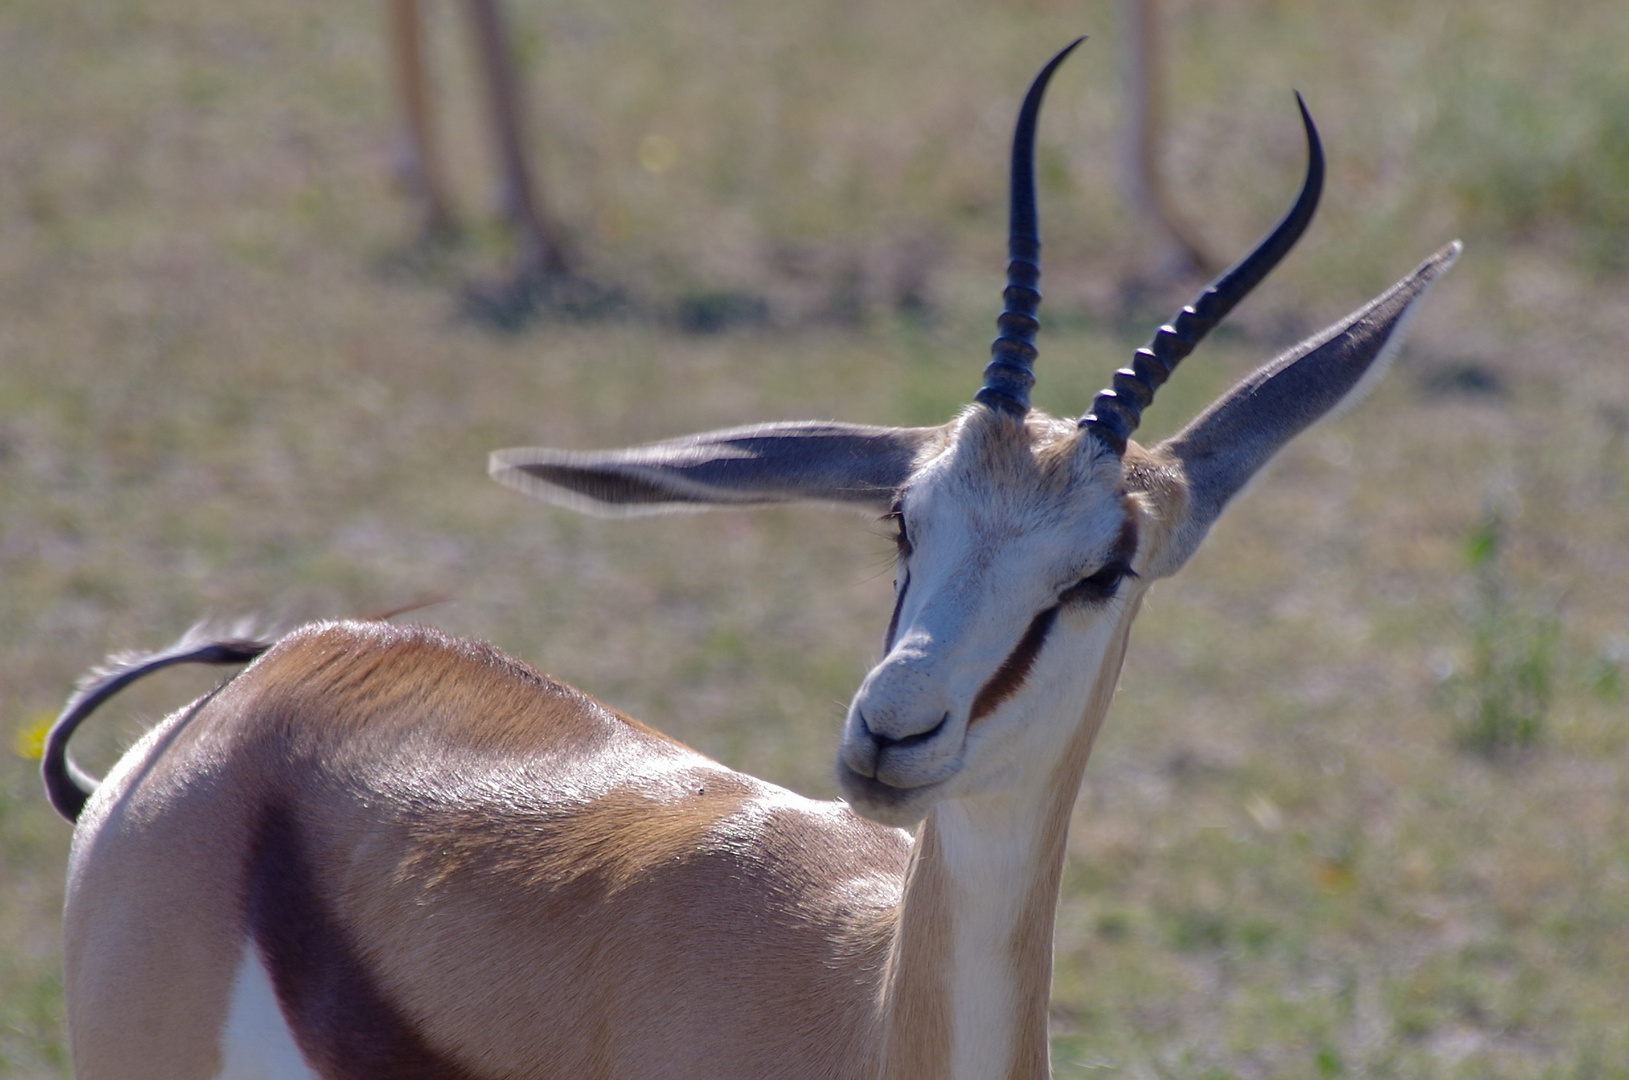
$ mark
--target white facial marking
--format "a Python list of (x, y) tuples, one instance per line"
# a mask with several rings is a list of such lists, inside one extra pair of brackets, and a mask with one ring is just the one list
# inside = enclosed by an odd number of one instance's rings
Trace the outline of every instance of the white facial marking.
[(255, 944), (249, 940), (244, 947), (243, 958), (233, 987), (227, 1021), (222, 1032), (221, 1051), (222, 1069), (216, 1080), (319, 1080), (304, 1061), (278, 1005), (274, 989)]
[[(903, 515), (911, 537), (908, 588), (900, 603), (892, 647), (857, 691), (845, 728), (839, 774), (856, 808), (877, 819), (903, 825), (920, 817), (929, 803), (970, 793), (1010, 779), (1005, 759), (1035, 755), (1035, 731), (1011, 732), (1013, 709), (1033, 718), (1042, 699), (1081, 694), (1083, 681), (1055, 663), (1060, 653), (1075, 667), (1111, 638), (1120, 598), (1097, 605), (1066, 603), (1049, 624), (1035, 622), (1073, 585), (1104, 567), (1127, 520), (1120, 461), (1093, 441), (1076, 438), (1074, 424), (1035, 419), (1023, 433), (996, 429), (990, 420), (969, 413), (941, 456), (920, 468), (903, 496)], [(1006, 683), (994, 680), (1034, 625), (1040, 650), (1025, 649)], [(1059, 728), (1045, 733), (1043, 741), (1062, 741), (1078, 715), (1079, 697)], [(973, 712), (987, 686), (989, 705)]]

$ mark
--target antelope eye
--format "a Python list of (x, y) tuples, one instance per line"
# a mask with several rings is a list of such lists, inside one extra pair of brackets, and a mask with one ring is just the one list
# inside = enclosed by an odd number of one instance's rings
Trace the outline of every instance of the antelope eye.
[(897, 502), (886, 516), (886, 520), (892, 521), (897, 531), (894, 539), (898, 548), (898, 554), (901, 559), (910, 556), (914, 549), (908, 533), (902, 507)]
[(1100, 603), (1112, 599), (1124, 578), (1137, 576), (1125, 562), (1116, 562), (1106, 565), (1093, 574), (1082, 579), (1062, 592), (1059, 597), (1060, 603)]

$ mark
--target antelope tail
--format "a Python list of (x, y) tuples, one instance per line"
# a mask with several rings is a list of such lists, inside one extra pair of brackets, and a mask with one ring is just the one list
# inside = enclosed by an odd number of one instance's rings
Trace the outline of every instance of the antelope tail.
[(96, 708), (126, 686), (155, 671), (184, 662), (220, 665), (247, 663), (269, 649), (274, 642), (243, 638), (227, 638), (202, 642), (191, 636), (164, 652), (114, 658), (107, 667), (90, 672), (47, 733), (41, 765), (42, 778), (51, 804), (69, 822), (76, 821), (101, 781), (82, 770), (68, 755), (68, 744), (76, 729)]

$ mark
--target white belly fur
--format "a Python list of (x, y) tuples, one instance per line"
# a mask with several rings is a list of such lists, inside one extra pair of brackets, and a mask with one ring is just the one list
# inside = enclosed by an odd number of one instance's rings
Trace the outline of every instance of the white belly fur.
[(280, 1011), (272, 984), (255, 945), (250, 941), (245, 943), (242, 960), (233, 988), (228, 1016), (221, 1035), (222, 1070), (216, 1080), (319, 1080), (299, 1053), (292, 1033)]

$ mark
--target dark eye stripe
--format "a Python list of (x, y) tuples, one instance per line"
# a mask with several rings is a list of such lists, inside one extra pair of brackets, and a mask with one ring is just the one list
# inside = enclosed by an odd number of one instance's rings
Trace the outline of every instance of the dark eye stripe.
[(1055, 605), (1042, 611), (1035, 616), (1022, 638), (996, 672), (975, 697), (969, 717), (969, 725), (978, 721), (991, 712), (1022, 686), (1058, 614), (1059, 606)]
[(904, 575), (898, 588), (893, 613), (885, 637), (884, 655), (891, 651), (897, 631), (904, 599), (909, 585), (910, 580), (908, 571), (904, 571)]

